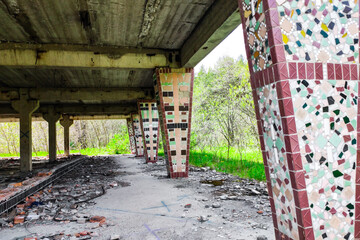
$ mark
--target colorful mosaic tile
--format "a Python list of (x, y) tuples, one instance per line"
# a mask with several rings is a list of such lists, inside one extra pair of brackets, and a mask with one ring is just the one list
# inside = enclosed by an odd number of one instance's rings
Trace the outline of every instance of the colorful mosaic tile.
[(159, 137), (158, 133), (159, 127), (159, 118), (157, 106), (156, 102), (152, 102), (146, 101), (148, 102), (139, 101), (138, 104), (141, 115), (141, 119), (143, 138), (145, 145), (144, 155), (146, 159), (146, 162), (156, 162), (158, 159), (158, 145)]
[(136, 155), (139, 156), (143, 156), (144, 154), (144, 150), (142, 134), (141, 129), (140, 123), (140, 119), (139, 114), (132, 114), (133, 126), (134, 130), (134, 134), (136, 146)]
[[(155, 86), (158, 100), (161, 107), (161, 115), (166, 142), (165, 146), (168, 158), (170, 176), (187, 176), (188, 172), (188, 162), (189, 150), (190, 130), (191, 108), (192, 94), (193, 74), (193, 70), (183, 69), (158, 69), (155, 81), (156, 82)], [(177, 173), (182, 173), (186, 175), (177, 175)]]
[(129, 117), (127, 120), (127, 126), (128, 130), (129, 138), (130, 149), (132, 154), (136, 154), (136, 146), (134, 134), (133, 128), (133, 124), (131, 119)]
[(290, 175), (286, 153), (284, 136), (280, 113), (279, 104), (277, 99), (278, 97), (275, 83), (273, 83), (257, 89), (258, 102), (260, 114), (261, 125), (265, 147), (264, 151), (265, 151), (267, 158), (267, 162), (269, 169), (277, 220), (278, 230), (283, 234), (293, 239), (299, 239), (298, 228), (293, 190), (291, 183)]
[(270, 66), (272, 63), (269, 44), (268, 38), (267, 27), (265, 20), (265, 15), (263, 7), (263, 1), (261, 0), (256, 1), (248, 0), (243, 0), (242, 3), (244, 21), (247, 33), (247, 43), (249, 47), (251, 59), (254, 73), (255, 72), (262, 70)]
[(358, 1), (348, 0), (293, 0), (289, 1), (281, 0), (277, 0), (279, 16), (280, 16), (280, 24), (286, 57), (288, 61), (314, 62), (351, 63), (358, 62), (359, 26), (359, 5)]
[(301, 80), (292, 80), (291, 85), (296, 123), (303, 165), (306, 171), (305, 178), (310, 207), (315, 238), (325, 239), (353, 239), (354, 229), (355, 183), (356, 152), (357, 146), (357, 117), (358, 85), (357, 81), (331, 80), (319, 80), (315, 81)]

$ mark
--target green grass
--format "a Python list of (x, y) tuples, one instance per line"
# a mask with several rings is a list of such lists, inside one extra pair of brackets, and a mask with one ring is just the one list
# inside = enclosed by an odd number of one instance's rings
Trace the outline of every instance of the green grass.
[[(199, 167), (209, 167), (216, 170), (216, 171), (228, 173), (238, 176), (242, 178), (254, 179), (262, 181), (265, 181), (266, 179), (263, 162), (262, 158), (261, 151), (256, 149), (248, 150), (241, 155), (234, 149), (231, 149), (229, 156), (229, 159), (227, 159), (227, 149), (223, 147), (224, 148), (217, 148), (217, 151), (206, 150), (202, 151), (196, 150), (190, 150), (189, 161), (191, 165)], [(163, 150), (159, 151), (159, 156), (164, 156)]]
[[(103, 155), (114, 154), (113, 152), (106, 148), (99, 148), (101, 149), (95, 148), (85, 148), (87, 149), (75, 150), (71, 150), (70, 153), (73, 154), (79, 154), (92, 156)], [(37, 152), (32, 152), (32, 156), (35, 157), (43, 157), (48, 156), (48, 152), (44, 151), (41, 151)], [(20, 156), (19, 152), (18, 154), (14, 153), (10, 154), (1, 153), (0, 156), (1, 157), (18, 157)], [(57, 154), (64, 154), (64, 151), (57, 151)]]
[[(229, 159), (227, 159), (227, 150), (224, 146), (216, 149), (216, 151), (207, 149), (202, 151), (196, 150), (190, 150), (189, 163), (194, 166), (201, 167), (209, 167), (218, 171), (233, 174), (243, 178), (254, 179), (262, 181), (266, 180), (263, 162), (261, 153), (258, 149), (248, 150), (240, 155), (235, 149), (231, 149)], [(80, 150), (71, 150), (71, 154), (81, 153), (83, 155), (95, 156), (99, 155), (118, 154), (123, 154), (130, 153), (128, 148), (122, 144), (118, 145), (113, 142), (106, 147), (102, 148), (88, 148)], [(49, 152), (33, 152), (33, 156), (47, 156)], [(0, 157), (10, 157), (19, 156), (19, 154), (0, 154)], [(159, 156), (164, 156), (164, 152), (161, 147), (158, 152)], [(59, 154), (63, 154), (63, 150), (57, 153)]]

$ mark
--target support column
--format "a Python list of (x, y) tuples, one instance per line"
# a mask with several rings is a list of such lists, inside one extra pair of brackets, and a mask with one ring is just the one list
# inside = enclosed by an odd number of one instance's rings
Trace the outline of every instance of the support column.
[(133, 121), (134, 135), (136, 147), (136, 156), (139, 157), (143, 157), (144, 155), (144, 147), (142, 133), (141, 131), (140, 118), (139, 114), (131, 114), (132, 120)]
[(134, 132), (132, 120), (131, 118), (127, 118), (126, 120), (127, 122), (127, 126), (128, 130), (129, 138), (130, 149), (132, 154), (136, 154), (136, 147), (134, 135)]
[(346, 1), (303, 1), (239, 0), (239, 8), (241, 14), (258, 126), (273, 219), (276, 239), (360, 239), (360, 184), (360, 174), (359, 127), (357, 123), (359, 90), (359, 77), (358, 73), (359, 63), (359, 2), (354, 0)]
[(164, 145), (168, 174), (170, 178), (183, 177), (188, 177), (190, 140), (191, 126), (191, 121), (192, 99), (194, 74), (193, 69), (179, 69), (161, 68), (156, 70), (155, 84), (155, 91), (157, 100), (160, 119), (160, 122)]
[(73, 121), (74, 120), (70, 119), (69, 115), (62, 115), (62, 119), (60, 120), (60, 124), (63, 126), (64, 130), (64, 154), (67, 156), (71, 155), (70, 154), (70, 127), (73, 123)]
[(20, 168), (21, 172), (32, 171), (32, 120), (31, 116), (33, 112), (37, 110), (39, 106), (39, 100), (28, 100), (29, 98), (28, 93), (26, 89), (20, 89), (20, 100), (16, 100), (11, 102), (12, 107), (20, 114)]
[(60, 114), (59, 114), (54, 111), (54, 106), (50, 107), (49, 106), (48, 113), (44, 114), (43, 117), (48, 123), (48, 134), (49, 140), (48, 138), (49, 144), (49, 162), (57, 161), (56, 160), (57, 155), (56, 152), (56, 146), (57, 148), (56, 139), (56, 123), (60, 118)]
[(139, 100), (138, 105), (140, 118), (140, 122), (143, 139), (144, 145), (144, 155), (147, 163), (150, 162), (156, 162), (158, 159), (158, 148), (159, 136), (158, 132), (159, 128), (159, 121), (158, 110), (157, 105), (155, 100)]

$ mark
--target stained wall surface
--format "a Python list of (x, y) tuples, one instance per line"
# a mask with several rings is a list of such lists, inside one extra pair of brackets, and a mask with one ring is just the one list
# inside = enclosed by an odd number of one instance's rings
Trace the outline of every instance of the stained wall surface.
[(276, 239), (352, 239), (360, 237), (360, 184), (360, 178), (358, 146), (358, 134), (359, 62), (359, 1), (286, 0), (263, 0), (255, 1), (245, 0), (239, 2), (244, 32), (260, 138), (275, 229)]

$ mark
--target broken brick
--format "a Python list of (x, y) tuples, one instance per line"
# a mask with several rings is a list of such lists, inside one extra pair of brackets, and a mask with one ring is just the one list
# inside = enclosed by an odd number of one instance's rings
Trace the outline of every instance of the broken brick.
[(103, 223), (107, 220), (106, 219), (104, 216), (93, 216), (95, 217), (91, 217), (90, 220), (91, 223), (97, 223), (95, 222)]
[(13, 187), (21, 187), (22, 186), (22, 182), (18, 182), (20, 183), (14, 183), (10, 185)]
[(25, 217), (23, 216), (15, 216), (14, 220), (14, 224), (17, 224), (24, 223)]

